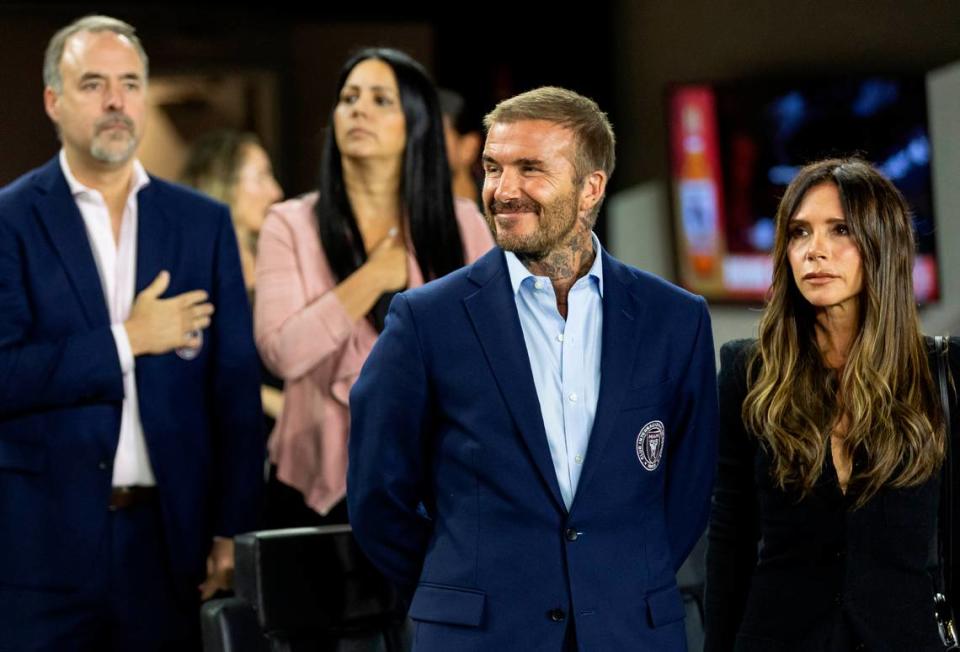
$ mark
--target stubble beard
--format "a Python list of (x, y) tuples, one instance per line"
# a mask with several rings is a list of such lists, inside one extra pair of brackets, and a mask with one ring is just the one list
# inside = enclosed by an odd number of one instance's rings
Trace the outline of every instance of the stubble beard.
[[(494, 201), (485, 207), (485, 217), (494, 234), (496, 242), (502, 249), (515, 253), (521, 260), (534, 262), (543, 260), (553, 252), (565, 246), (571, 238), (579, 237), (574, 233), (578, 224), (578, 207), (576, 190), (567, 195), (559, 197), (547, 205), (543, 205), (529, 198), (507, 202)], [(539, 216), (539, 228), (532, 233), (521, 235), (500, 232), (496, 225), (495, 214), (502, 209), (523, 210), (535, 213)]]

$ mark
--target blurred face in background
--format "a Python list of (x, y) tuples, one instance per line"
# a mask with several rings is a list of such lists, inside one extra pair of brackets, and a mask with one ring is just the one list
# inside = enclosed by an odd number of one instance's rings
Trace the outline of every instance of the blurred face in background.
[(232, 193), (232, 203), (231, 208), (234, 220), (239, 228), (255, 234), (259, 232), (268, 208), (283, 197), (282, 191), (274, 176), (270, 160), (263, 148), (255, 144), (248, 144), (243, 147), (239, 166), (236, 171), (236, 178)]
[(449, 116), (444, 115), (443, 119), (445, 143), (449, 165), (452, 171), (469, 170), (479, 158), (482, 140), (478, 132), (470, 132), (462, 134), (457, 130)]
[(334, 114), (334, 135), (342, 157), (349, 158), (378, 158), (401, 159), (406, 143), (406, 125), (399, 90), (393, 69), (385, 62), (379, 59), (367, 59), (355, 65), (348, 76), (341, 91)]

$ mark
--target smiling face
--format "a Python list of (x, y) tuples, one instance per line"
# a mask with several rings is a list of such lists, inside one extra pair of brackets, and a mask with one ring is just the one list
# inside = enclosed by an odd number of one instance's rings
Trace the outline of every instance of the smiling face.
[(334, 136), (342, 156), (359, 158), (380, 157), (399, 159), (403, 154), (406, 142), (406, 123), (397, 82), (393, 69), (383, 60), (370, 58), (362, 61), (353, 67), (340, 92), (339, 100), (334, 112)]
[(146, 83), (144, 67), (137, 51), (127, 38), (110, 31), (96, 32), (83, 31), (73, 35), (66, 41), (60, 67), (63, 84), (61, 93), (47, 86), (44, 92), (45, 109), (58, 128), (63, 145), (71, 162), (77, 164), (120, 166), (131, 160), (142, 137), (146, 113)]
[(482, 194), (486, 218), (499, 245), (506, 250), (540, 259), (570, 240), (573, 236), (592, 229), (592, 219), (585, 207), (591, 208), (595, 202), (585, 199), (584, 183), (577, 181), (574, 165), (575, 143), (573, 132), (562, 125), (542, 120), (523, 120), (515, 122), (494, 124), (489, 131), (483, 153), (483, 161), (485, 176)]
[(806, 192), (797, 210), (788, 222), (789, 236), (787, 254), (795, 284), (804, 298), (816, 308), (857, 307), (863, 287), (862, 261), (860, 251), (849, 230), (837, 186), (829, 181), (814, 186)]

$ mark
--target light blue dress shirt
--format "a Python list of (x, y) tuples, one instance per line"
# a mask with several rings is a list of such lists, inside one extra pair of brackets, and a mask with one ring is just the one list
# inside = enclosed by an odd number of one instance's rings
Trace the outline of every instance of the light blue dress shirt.
[(588, 273), (576, 281), (568, 294), (568, 309), (566, 321), (558, 312), (554, 287), (548, 277), (534, 276), (512, 252), (505, 252), (509, 274), (538, 397), (547, 438), (561, 494), (567, 509), (571, 506), (582, 470), (595, 417), (601, 375), (600, 362), (601, 353), (603, 281), (600, 243), (595, 234), (591, 234), (596, 257)]

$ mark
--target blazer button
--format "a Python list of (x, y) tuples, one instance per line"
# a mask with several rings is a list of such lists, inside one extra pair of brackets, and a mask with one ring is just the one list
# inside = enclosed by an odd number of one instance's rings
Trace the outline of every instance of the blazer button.
[(107, 470), (109, 466), (107, 462), (105, 461), (100, 461), (97, 467), (101, 470)]
[(565, 529), (565, 537), (568, 541), (572, 542), (577, 540), (580, 533), (576, 529), (572, 528)]
[(565, 618), (565, 613), (562, 609), (556, 608), (558, 609), (553, 609), (548, 612), (548, 616), (552, 622), (562, 622)]

